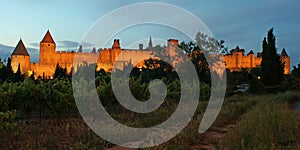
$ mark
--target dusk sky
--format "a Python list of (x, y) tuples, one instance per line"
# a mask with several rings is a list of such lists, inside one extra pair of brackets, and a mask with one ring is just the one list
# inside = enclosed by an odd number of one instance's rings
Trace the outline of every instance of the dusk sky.
[[(201, 19), (207, 26), (216, 38), (220, 40), (225, 40), (225, 44), (230, 49), (239, 46), (247, 51), (252, 49), (256, 52), (261, 51), (261, 43), (268, 30), (274, 26), (278, 51), (281, 52), (282, 48), (286, 48), (287, 52), (291, 57), (291, 65), (297, 65), (300, 61), (300, 20), (300, 0), (270, 0), (258, 1), (260, 0), (244, 1), (233, 0), (229, 1), (219, 0), (214, 1), (192, 0), (161, 0), (156, 2), (160, 2), (167, 3), (181, 7), (192, 13)], [(0, 21), (0, 44), (14, 47), (21, 36), (27, 48), (36, 48), (49, 28), (59, 48), (72, 48), (76, 47), (90, 27), (98, 20), (106, 14), (120, 7), (139, 2), (144, 2), (135, 0), (128, 1), (122, 0), (105, 1), (93, 0), (89, 1), (77, 0), (53, 0), (49, 1), (27, 0), (12, 0), (8, 1), (0, 1)], [(165, 35), (158, 32), (167, 28), (161, 27), (161, 30), (157, 30), (153, 27), (141, 26), (136, 29), (128, 30), (126, 36), (119, 35), (121, 42), (121, 46), (125, 48), (130, 45), (131, 36), (137, 36), (142, 39), (148, 39), (150, 35), (154, 38), (163, 39), (172, 38), (176, 38), (180, 40), (188, 40), (182, 36), (174, 37), (178, 34)], [(145, 29), (145, 33), (140, 31)], [(189, 22), (180, 22), (184, 24)], [(100, 40), (102, 35), (99, 35)]]

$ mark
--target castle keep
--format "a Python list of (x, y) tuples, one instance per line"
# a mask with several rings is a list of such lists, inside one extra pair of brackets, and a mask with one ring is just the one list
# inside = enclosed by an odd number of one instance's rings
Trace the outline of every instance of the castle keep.
[[(149, 43), (148, 50), (144, 50), (142, 45), (139, 45), (140, 48), (137, 50), (131, 49), (121, 49), (120, 43), (118, 39), (115, 39), (113, 44), (111, 48), (104, 48), (103, 50), (96, 52), (66, 52), (56, 51), (56, 45), (48, 29), (40, 44), (40, 54), (39, 63), (34, 63), (30, 62), (30, 56), (26, 49), (24, 44), (21, 39), (18, 43), (11, 56), (11, 65), (14, 72), (18, 71), (18, 66), (20, 66), (21, 73), (25, 74), (29, 76), (34, 72), (35, 78), (39, 77), (46, 78), (52, 78), (57, 64), (64, 68), (66, 68), (69, 73), (73, 66), (73, 62), (75, 55), (87, 61), (88, 64), (95, 63), (88, 60), (97, 60), (97, 69), (103, 68), (106, 71), (111, 71), (114, 64), (117, 68), (122, 69), (127, 63), (142, 65), (141, 62), (135, 62), (135, 60), (131, 61), (131, 57), (138, 57), (144, 59), (148, 59), (153, 56), (153, 51), (149, 50), (152, 48), (152, 44), (151, 37)], [(246, 55), (244, 56), (245, 50), (237, 48), (231, 51), (223, 57), (227, 68), (231, 71), (240, 71), (244, 68), (246, 69), (259, 68), (262, 60), (260, 52), (256, 58), (252, 50)], [(284, 73), (289, 75), (290, 71), (290, 58), (284, 49), (281, 54), (281, 59), (285, 64)], [(167, 50), (172, 47), (169, 45), (178, 45), (178, 40), (170, 39), (168, 42)], [(117, 58), (123, 50), (127, 50), (122, 54), (122, 58)], [(170, 49), (169, 52), (173, 52)]]

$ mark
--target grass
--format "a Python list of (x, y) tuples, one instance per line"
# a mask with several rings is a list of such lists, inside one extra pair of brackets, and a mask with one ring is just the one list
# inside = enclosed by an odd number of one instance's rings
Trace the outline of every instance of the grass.
[(6, 141), (6, 143), (1, 143), (0, 148), (3, 149), (20, 149), (18, 148), (27, 149), (64, 149), (68, 148), (79, 149), (90, 149), (97, 148), (97, 149), (110, 146), (109, 144), (100, 138), (90, 130), (80, 118), (65, 118), (58, 120), (42, 120), (38, 119), (24, 120), (18, 123), (20, 131), (18, 135), (14, 136), (13, 140), (9, 141)]
[[(219, 141), (216, 139), (206, 139), (203, 134), (198, 134), (198, 128), (207, 104), (204, 100), (200, 102), (193, 118), (185, 129), (174, 138), (167, 142), (158, 146), (146, 149), (190, 149), (191, 145), (196, 145), (200, 143), (207, 142), (217, 145), (221, 149), (276, 149), (280, 148), (287, 149), (299, 149), (300, 134), (299, 121), (295, 113), (288, 108), (288, 103), (300, 99), (300, 94), (296, 92), (285, 92), (287, 93), (254, 96), (256, 95), (237, 95), (226, 98), (221, 111), (217, 119), (209, 130), (219, 132), (225, 132), (218, 129), (230, 124), (236, 124), (236, 126), (231, 130)], [(0, 149), (93, 149), (102, 149), (114, 146), (99, 137), (89, 129), (79, 116), (74, 118), (63, 118), (55, 120), (40, 119), (22, 120), (17, 123), (19, 134), (6, 134), (7, 137), (5, 141), (0, 143)], [(117, 120), (128, 125), (136, 127), (147, 127), (164, 121), (169, 115), (173, 113), (177, 103), (168, 103), (153, 114), (154, 117), (140, 115), (118, 109), (116, 111), (110, 110), (110, 114)]]
[(289, 109), (288, 102), (294, 101), (297, 98), (299, 98), (300, 94), (295, 92), (287, 92), (276, 95), (260, 96), (259, 99), (258, 104), (241, 118), (241, 120), (237, 123), (236, 127), (231, 130), (219, 143), (219, 148), (222, 149), (300, 149), (300, 124), (297, 114), (293, 111)]

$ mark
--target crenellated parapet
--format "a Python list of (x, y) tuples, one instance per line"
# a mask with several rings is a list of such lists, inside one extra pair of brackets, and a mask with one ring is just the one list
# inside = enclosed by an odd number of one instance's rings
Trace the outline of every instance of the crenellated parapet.
[[(243, 54), (245, 53), (245, 50), (238, 47), (237, 47), (229, 52), (231, 53), (223, 56), (225, 62), (226, 68), (230, 70), (231, 71), (240, 71), (243, 69), (247, 69), (260, 68), (262, 60), (262, 57), (261, 52), (258, 52), (256, 57), (252, 49), (247, 55)], [(284, 49), (281, 54), (280, 57), (281, 57), (281, 61), (285, 63), (284, 70), (284, 74), (289, 74), (290, 72), (290, 57), (289, 57)]]
[[(52, 78), (57, 64), (64, 68), (67, 68), (67, 71), (70, 72), (71, 68), (75, 68), (78, 66), (73, 66), (73, 63), (75, 56), (81, 60), (86, 60), (86, 63), (91, 64), (97, 63), (97, 70), (103, 69), (108, 72), (112, 71), (113, 65), (118, 69), (123, 69), (125, 65), (131, 64), (138, 67), (144, 67), (144, 60), (151, 58), (156, 58), (153, 49), (151, 49), (152, 45), (152, 40), (150, 37), (149, 45), (150, 49), (144, 49), (142, 45), (139, 45), (139, 49), (135, 50), (131, 49), (122, 49), (120, 43), (120, 39), (115, 39), (111, 48), (104, 48), (96, 52), (78, 52), (56, 51), (56, 45), (49, 30), (48, 30), (40, 43), (40, 63), (30, 63), (30, 57), (22, 40), (20, 40), (11, 56), (12, 60), (11, 62), (13, 71), (16, 72), (19, 66), (22, 73), (27, 75), (31, 75), (34, 72), (36, 78), (40, 76), (40, 77), (45, 78)], [(245, 50), (237, 47), (229, 52), (230, 53), (223, 56), (223, 59), (226, 65), (226, 68), (232, 71), (241, 71), (242, 69), (246, 69), (259, 68), (262, 60), (261, 53), (257, 53), (256, 57), (253, 51), (251, 51), (245, 55)], [(284, 71), (285, 75), (290, 73), (290, 58), (284, 48), (281, 54), (281, 59), (285, 64)], [(167, 45), (166, 49), (170, 56), (173, 56), (177, 46), (179, 42), (175, 39), (169, 39)]]

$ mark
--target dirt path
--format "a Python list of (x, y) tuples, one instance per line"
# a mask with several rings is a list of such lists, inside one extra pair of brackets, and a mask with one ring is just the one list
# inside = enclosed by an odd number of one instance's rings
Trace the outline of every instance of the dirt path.
[(229, 124), (224, 127), (220, 127), (216, 128), (212, 131), (206, 131), (204, 134), (204, 139), (205, 139), (202, 143), (195, 145), (191, 146), (191, 149), (194, 150), (203, 149), (210, 150), (214, 150), (216, 149), (216, 145), (215, 145), (220, 139), (224, 137), (227, 132), (232, 128), (235, 127), (235, 124)]
[[(202, 138), (206, 140), (202, 141), (201, 142), (201, 143), (194, 145), (191, 146), (191, 150), (196, 150), (203, 149), (210, 150), (214, 150), (216, 149), (216, 145), (215, 145), (221, 138), (225, 136), (225, 135), (229, 130), (235, 126), (234, 124), (230, 124), (224, 127), (220, 127), (213, 129), (215, 130), (206, 131), (204, 134), (203, 132), (204, 138)], [(105, 150), (131, 150), (131, 149), (118, 146), (113, 146), (112, 148), (108, 148)]]

